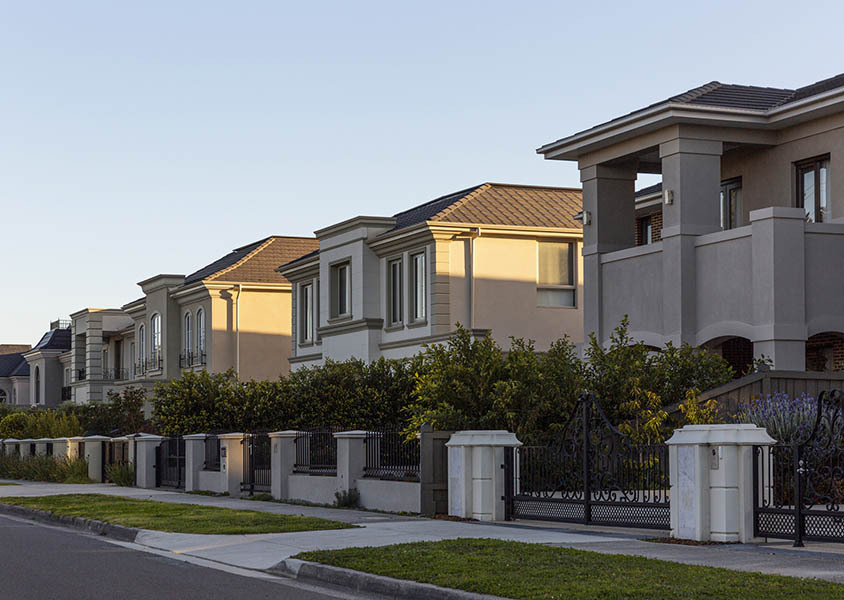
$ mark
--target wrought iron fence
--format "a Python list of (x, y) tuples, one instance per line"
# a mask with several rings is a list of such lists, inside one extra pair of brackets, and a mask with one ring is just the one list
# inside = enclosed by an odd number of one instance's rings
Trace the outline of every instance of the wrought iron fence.
[(180, 488), (184, 488), (185, 484), (185, 440), (180, 437), (174, 437), (163, 440), (157, 449), (156, 456), (156, 472), (157, 486)]
[(64, 402), (72, 400), (72, 388), (69, 386), (63, 386), (61, 390), (61, 401)]
[(221, 459), (221, 446), (220, 441), (216, 434), (208, 434), (204, 443), (204, 454), (205, 458), (204, 465), (204, 470), (211, 471), (220, 471)]
[(195, 354), (191, 351), (180, 353), (180, 368), (189, 368), (196, 364), (194, 361)]
[(390, 480), (419, 481), (420, 465), (420, 440), (416, 437), (409, 439), (401, 432), (394, 429), (377, 431), (368, 431), (365, 440), (365, 458), (364, 477)]
[(162, 369), (163, 360), (162, 355), (163, 354), (159, 353), (152, 356), (145, 361), (145, 370), (146, 372), (158, 370)]
[(128, 373), (128, 369), (103, 369), (102, 379), (108, 381), (120, 381), (129, 379)]
[(294, 468), (294, 473), (317, 475), (336, 475), (337, 467), (337, 443), (333, 433), (341, 430), (337, 428), (321, 428), (309, 430), (300, 431), (295, 439), (296, 453)]
[(243, 441), (246, 447), (246, 463), (244, 471), (244, 480), (241, 484), (241, 491), (247, 491), (251, 496), (256, 492), (271, 492), (271, 440), (267, 432), (248, 433)]

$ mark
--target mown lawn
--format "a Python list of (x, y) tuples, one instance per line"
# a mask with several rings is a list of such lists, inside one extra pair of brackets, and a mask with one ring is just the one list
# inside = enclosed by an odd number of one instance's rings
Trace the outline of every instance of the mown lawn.
[(406, 579), (474, 592), (520, 599), (637, 599), (647, 600), (739, 598), (743, 600), (791, 598), (829, 600), (844, 597), (844, 586), (823, 581), (741, 572), (718, 568), (695, 566), (638, 557), (613, 555), (532, 544), (485, 539), (460, 539), (447, 541), (413, 543), (382, 547), (309, 552), (298, 554), (296, 558), (402, 579)]
[(32, 497), (0, 497), (0, 503), (10, 504), (47, 511), (60, 516), (71, 516), (88, 518), (130, 527), (181, 533), (214, 534), (236, 534), (281, 533), (348, 528), (354, 525), (317, 518), (294, 515), (281, 515), (248, 510), (237, 510), (227, 508), (124, 498), (99, 494), (63, 494), (50, 496)]
[(0, 482), (0, 486), (15, 486), (20, 485), (19, 483), (11, 482)]

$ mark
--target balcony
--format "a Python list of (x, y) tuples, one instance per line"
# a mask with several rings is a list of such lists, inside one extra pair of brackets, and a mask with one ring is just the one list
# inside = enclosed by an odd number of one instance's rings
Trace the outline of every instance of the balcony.
[(121, 381), (129, 379), (128, 369), (103, 369), (102, 379), (106, 381)]
[(87, 377), (86, 369), (82, 368), (84, 369), (77, 369), (75, 373), (75, 381), (77, 382), (84, 381), (88, 378)]
[(185, 369), (198, 366), (204, 366), (206, 363), (206, 353), (204, 352), (184, 352), (180, 354), (180, 368)]

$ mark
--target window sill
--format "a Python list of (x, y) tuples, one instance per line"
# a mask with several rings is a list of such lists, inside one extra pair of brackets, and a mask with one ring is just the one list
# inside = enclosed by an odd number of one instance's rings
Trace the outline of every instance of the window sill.
[(306, 341), (308, 342), (300, 342), (298, 343), (298, 347), (303, 348), (313, 347), (315, 342), (311, 341)]
[(428, 323), (427, 319), (423, 319), (423, 320), (412, 321), (411, 323), (407, 324), (407, 328), (416, 328), (423, 327), (428, 325)]
[(396, 323), (388, 326), (384, 328), (385, 333), (386, 332), (391, 332), (403, 330), (405, 326), (404, 325), (403, 323)]
[(579, 308), (576, 306), (553, 306), (541, 305), (537, 305), (537, 308), (548, 309), (556, 309), (575, 310)]
[(327, 320), (327, 324), (332, 324), (339, 323), (352, 320), (352, 314), (345, 314), (344, 315), (340, 315), (336, 317), (332, 317)]

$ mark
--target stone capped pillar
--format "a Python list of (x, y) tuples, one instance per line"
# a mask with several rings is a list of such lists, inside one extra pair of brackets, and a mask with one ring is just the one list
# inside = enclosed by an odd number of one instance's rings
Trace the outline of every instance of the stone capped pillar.
[(85, 458), (88, 463), (88, 476), (92, 481), (99, 482), (104, 482), (103, 469), (104, 471), (103, 456), (104, 444), (110, 441), (111, 438), (104, 436), (88, 436), (84, 438), (85, 446)]
[(221, 445), (221, 462), (220, 469), (225, 482), (224, 491), (227, 491), (231, 497), (240, 497), (241, 491), (241, 485), (244, 480), (245, 455), (246, 449), (244, 443), (245, 434), (241, 433), (227, 433), (218, 435)]
[(296, 456), (296, 438), (299, 432), (294, 430), (274, 432), (269, 434), (271, 442), (271, 494), (274, 499), (282, 500), (290, 498), (289, 491), (288, 478), (293, 472)]
[(771, 445), (777, 442), (764, 429), (752, 424), (728, 424), (724, 425), (689, 425), (674, 431), (674, 435), (665, 443), (669, 445), (669, 457), (671, 533), (672, 537), (699, 541), (740, 542), (744, 543), (753, 541), (753, 447)]
[(36, 455), (43, 456), (47, 455), (47, 444), (52, 442), (52, 439), (48, 438), (42, 438), (35, 440), (36, 450)]
[(188, 492), (201, 489), (199, 485), (199, 472), (204, 469), (205, 457), (205, 442), (208, 436), (207, 434), (200, 433), (182, 436), (185, 442), (185, 491)]
[(19, 454), (19, 440), (12, 438), (8, 438), (4, 440), (4, 448), (6, 455), (10, 456), (14, 455)]
[(135, 448), (134, 452), (136, 479), (136, 487), (148, 489), (156, 488), (156, 450), (165, 439), (164, 437), (156, 435), (149, 435), (143, 434), (135, 437)]
[(522, 445), (513, 433), (502, 430), (469, 430), (455, 432), (446, 444), (448, 451), (449, 515), (464, 518), (472, 518), (483, 521), (492, 521), (503, 520), (505, 515), (504, 492), (504, 472), (503, 468), (505, 449), (515, 448)]
[(347, 492), (351, 489), (356, 489), (357, 480), (363, 477), (365, 462), (365, 443), (367, 432), (360, 430), (338, 432), (333, 434), (337, 442), (337, 491), (342, 492)]
[(69, 454), (68, 448), (70, 444), (67, 438), (52, 438), (53, 448), (53, 455), (56, 459), (63, 458), (67, 458)]

